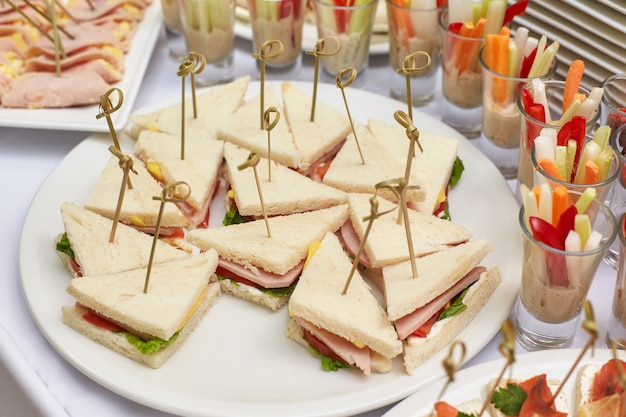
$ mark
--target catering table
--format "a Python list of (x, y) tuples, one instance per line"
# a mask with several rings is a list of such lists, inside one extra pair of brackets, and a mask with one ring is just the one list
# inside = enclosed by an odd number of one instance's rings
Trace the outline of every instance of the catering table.
[[(166, 414), (133, 402), (104, 388), (82, 374), (60, 356), (45, 339), (30, 316), (21, 291), (18, 263), (18, 246), (23, 222), (31, 201), (50, 172), (74, 146), (88, 136), (92, 132), (54, 131), (0, 127), (0, 175), (4, 200), (0, 206), (0, 216), (4, 240), (0, 256), (0, 416), (91, 416), (165, 416)], [(162, 82), (171, 78), (179, 63), (170, 57), (167, 50), (165, 35), (160, 34), (151, 61), (134, 105), (135, 109), (179, 94), (180, 86), (179, 82)], [(590, 292), (600, 330), (599, 345), (603, 345), (616, 271), (602, 263)], [(387, 54), (370, 57), (370, 67), (367, 73), (367, 89), (372, 92), (388, 96), (389, 63)], [(236, 46), (235, 63), (236, 76), (258, 72), (251, 56), (251, 42), (238, 38)], [(497, 347), (501, 339), (499, 333), (483, 350), (464, 366), (468, 367), (500, 357)], [(305, 56), (301, 80), (312, 80), (312, 57)], [(438, 94), (433, 102), (419, 110), (437, 116), (441, 98)], [(574, 347), (582, 347), (588, 338), (580, 329), (574, 341)], [(365, 416), (381, 416), (393, 405), (368, 412)], [(517, 346), (517, 355), (525, 352), (522, 346)]]

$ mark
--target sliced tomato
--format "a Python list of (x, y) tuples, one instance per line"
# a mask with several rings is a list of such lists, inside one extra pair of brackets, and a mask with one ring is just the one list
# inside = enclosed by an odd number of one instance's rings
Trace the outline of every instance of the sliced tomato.
[(74, 259), (70, 259), (70, 264), (75, 273), (77, 277), (82, 277), (83, 275), (81, 269), (79, 265)]
[(455, 407), (444, 401), (437, 401), (434, 405), (437, 417), (458, 417), (459, 411)]
[(321, 354), (339, 362), (346, 362), (340, 357), (331, 349), (324, 343), (307, 330), (303, 328), (303, 334), (306, 341), (316, 350)]
[(215, 274), (226, 279), (232, 280), (240, 283), (246, 285), (256, 288), (262, 289), (263, 287), (256, 283), (243, 278), (236, 274), (222, 267), (217, 266)]
[(442, 312), (450, 306), (450, 301), (444, 307), (439, 310), (421, 326), (410, 335), (416, 337), (425, 338), (429, 335), (434, 325), (437, 321)]
[(315, 168), (315, 175), (319, 182), (322, 182), (325, 175), (330, 167), (332, 160), (327, 160)]
[[(615, 360), (608, 360), (596, 374), (594, 380), (591, 396), (591, 401), (596, 401), (607, 396), (617, 393), (623, 393), (624, 391), (618, 382), (619, 374)], [(626, 373), (626, 362), (619, 360), (622, 370)]]
[(87, 311), (82, 317), (91, 324), (104, 329), (116, 332), (122, 332), (125, 330), (118, 325), (107, 320), (89, 311)]

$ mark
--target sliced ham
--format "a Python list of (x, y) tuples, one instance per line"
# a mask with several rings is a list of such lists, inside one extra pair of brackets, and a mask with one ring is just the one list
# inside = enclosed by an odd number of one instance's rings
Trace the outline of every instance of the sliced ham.
[(190, 228), (204, 227), (204, 228), (208, 227), (208, 221), (204, 223), (205, 219), (208, 219), (208, 215), (210, 208), (211, 203), (218, 190), (219, 180), (213, 184), (213, 187), (208, 195), (210, 196), (205, 200), (203, 205), (200, 209), (196, 209), (187, 202), (177, 203), (177, 206), (184, 216), (188, 219), (190, 224)]
[[(122, 46), (118, 38), (110, 31), (105, 27), (85, 23), (78, 25), (64, 25), (63, 29), (73, 36), (73, 40), (62, 32), (59, 32), (61, 45), (67, 55), (72, 55), (88, 48), (97, 48), (112, 47), (121, 50)], [(55, 52), (54, 44), (47, 38), (41, 37), (38, 42), (32, 44), (28, 50), (27, 57), (33, 57), (41, 55), (45, 55), (54, 56)]]
[(240, 264), (219, 257), (218, 266), (236, 275), (237, 276), (266, 288), (284, 288), (289, 286), (295, 282), (299, 277), (304, 265), (304, 261), (300, 262), (297, 266), (293, 268), (284, 275), (280, 275), (267, 272), (257, 267), (253, 272)]
[[(361, 244), (361, 240), (358, 236), (353, 226), (351, 221), (348, 219), (342, 226), (340, 230), (340, 235), (342, 242), (344, 246), (352, 256), (356, 257), (359, 250)], [(371, 270), (379, 271), (379, 269), (372, 268), (371, 264), (364, 250), (359, 259), (359, 263), (367, 268)]]
[(457, 295), (479, 279), (481, 274), (487, 269), (482, 266), (477, 266), (454, 285), (445, 292), (440, 295), (427, 304), (419, 308), (413, 312), (399, 319), (394, 322), (399, 339), (405, 339), (418, 329)]
[(294, 316), (293, 319), (303, 328), (309, 332), (323, 343), (339, 357), (347, 363), (357, 367), (363, 371), (365, 375), (371, 375), (371, 366), (370, 351), (368, 347), (359, 348), (351, 342), (344, 338), (316, 326), (300, 317)]
[[(124, 66), (124, 55), (120, 50), (110, 47), (105, 47), (101, 48), (95, 47), (88, 47), (76, 53), (60, 59), (60, 66), (62, 70), (66, 70), (89, 61), (97, 59), (102, 59), (109, 63), (117, 70), (123, 70)], [(43, 71), (56, 72), (56, 61), (55, 56), (46, 54), (28, 58), (25, 61), (25, 70), (34, 72), (37, 71)]]
[[(326, 153), (320, 157), (317, 161), (313, 162), (306, 170), (299, 170), (300, 173), (308, 177), (312, 177), (316, 171), (318, 167), (322, 165), (328, 161), (333, 159), (343, 146), (346, 140), (347, 139), (343, 139), (343, 140)], [(318, 181), (321, 182), (321, 179)]]

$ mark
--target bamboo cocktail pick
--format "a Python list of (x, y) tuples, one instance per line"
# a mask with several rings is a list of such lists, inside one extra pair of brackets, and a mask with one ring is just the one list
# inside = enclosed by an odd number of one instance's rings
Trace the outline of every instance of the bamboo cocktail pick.
[(420, 131), (413, 125), (411, 116), (408, 115), (400, 110), (399, 110), (394, 113), (394, 118), (401, 126), (405, 128), (406, 134), (409, 141), (409, 151), (407, 154), (407, 158), (404, 178), (407, 183), (409, 182), (410, 174), (412, 165), (411, 160), (415, 155), (415, 145), (416, 143), (421, 153), (423, 153), (423, 149), (419, 140)]
[(549, 403), (549, 405), (553, 404), (558, 395), (582, 358), (590, 347), (593, 353), (594, 344), (598, 337), (598, 330), (593, 309), (590, 301), (586, 299), (583, 303), (584, 320), (580, 326), (589, 333), (589, 340), (581, 350), (579, 354), (556, 390), (553, 395)]
[(366, 165), (357, 136), (350, 112), (345, 93), (345, 88), (350, 86), (356, 79), (357, 75), (357, 71), (354, 67), (350, 67), (340, 71), (336, 77), (336, 84), (338, 88), (340, 88), (348, 117), (357, 146), (360, 156), (362, 164)]
[(369, 199), (370, 203), (370, 215), (363, 218), (363, 221), (369, 221), (365, 231), (364, 235), (357, 253), (354, 258), (351, 270), (348, 276), (342, 292), (342, 296), (346, 294), (355, 271), (359, 260), (363, 252), (365, 244), (372, 226), (375, 219), (396, 209), (394, 208), (389, 210), (382, 213), (378, 213), (378, 202), (377, 197), (378, 196), (374, 195)]
[(408, 186), (404, 178), (390, 180), (381, 182), (375, 185), (376, 190), (383, 188), (388, 188), (396, 194), (399, 203), (398, 204), (399, 210), (397, 220), (397, 224), (401, 224), (404, 220), (406, 239), (407, 237), (407, 244), (409, 252), (409, 258), (411, 265), (413, 279), (418, 277), (415, 260), (411, 229), (408, 214), (408, 210), (406, 200), (406, 191), (412, 189), (419, 189), (419, 185), (412, 186)]
[[(175, 203), (180, 203), (185, 202), (191, 193), (191, 189), (187, 183), (182, 181), (181, 181), (166, 185), (163, 189), (160, 196), (153, 196), (153, 200), (161, 201), (156, 223), (154, 236), (147, 268), (143, 292), (147, 294), (156, 245), (159, 237), (160, 226), (165, 205), (168, 202)], [(180, 188), (184, 188), (184, 193), (180, 193)]]
[(254, 53), (252, 57), (260, 60), (260, 128), (263, 129), (264, 115), (264, 98), (265, 68), (266, 60), (276, 59), (278, 57), (284, 52), (284, 46), (280, 40), (270, 40), (263, 43), (260, 48), (258, 53)]
[[(407, 55), (403, 61), (402, 67), (396, 70), (397, 73), (405, 75), (406, 85), (406, 94), (408, 110), (408, 117), (413, 121), (412, 108), (411, 76), (419, 72), (428, 70), (432, 63), (430, 55), (424, 51), (417, 51), (408, 55)], [(418, 68), (415, 59), (419, 57), (426, 57), (426, 63)]]
[[(451, 343), (447, 357), (443, 360), (442, 364), (448, 377), (437, 398), (434, 404), (440, 401), (451, 382), (455, 381), (455, 374), (462, 365), (466, 354), (466, 346), (462, 341), (456, 340)], [(433, 408), (433, 412), (429, 415), (433, 416), (436, 415)], [(455, 357), (455, 352), (458, 351), (457, 357)]]
[(55, 54), (55, 60), (56, 76), (59, 77), (61, 76), (61, 55), (65, 56), (61, 43), (58, 26), (56, 18), (56, 9), (55, 4), (53, 0), (46, 0), (45, 4), (48, 9), (49, 19), (52, 25), (53, 39), (54, 48)]
[(185, 58), (179, 67), (177, 74), (182, 79), (181, 116), (181, 160), (185, 160), (185, 126), (186, 122), (185, 97), (186, 86), (185, 83), (185, 77), (190, 74), (191, 77), (191, 85), (192, 95), (193, 115), (195, 120), (197, 117), (196, 90), (195, 75), (203, 72), (206, 65), (205, 56), (192, 50), (189, 55)]
[[(268, 158), (268, 177), (270, 183), (271, 181), (271, 149), (270, 132), (277, 124), (280, 119), (280, 113), (275, 106), (271, 106), (264, 112), (263, 123), (263, 127), (267, 132)], [(273, 120), (271, 118), (273, 113), (275, 116)]]
[(114, 242), (117, 225), (119, 218), (124, 197), (126, 188), (132, 189), (132, 184), (129, 175), (130, 170), (136, 175), (139, 173), (133, 168), (134, 163), (133, 160), (130, 156), (123, 154), (117, 147), (110, 145), (108, 150), (119, 159), (119, 165), (123, 172), (123, 178), (121, 184), (119, 195), (113, 220), (109, 240), (110, 244)]
[[(237, 167), (239, 171), (243, 170), (247, 168), (252, 167), (259, 196), (262, 212), (264, 219), (266, 227), (268, 237), (272, 238), (271, 237), (271, 233), (267, 213), (265, 208), (263, 196), (259, 178), (257, 170), (257, 166), (260, 161), (260, 157), (255, 153), (251, 152), (248, 158), (245, 162), (241, 164)], [(268, 158), (268, 163), (272, 163), (271, 162)]]
[(23, 17), (27, 21), (45, 37), (49, 40), (54, 44), (54, 38), (46, 31), (36, 22), (31, 19), (27, 14), (13, 3), (12, 0), (2, 0), (7, 2), (11, 7), (15, 11)]
[[(113, 142), (116, 148), (121, 151), (119, 143), (113, 123), (111, 119), (110, 115), (120, 109), (123, 103), (124, 98), (122, 90), (116, 87), (111, 87), (105, 94), (101, 95), (100, 100), (100, 106), (99, 104), (100, 113), (96, 115), (96, 119), (101, 119), (99, 118), (105, 117), (112, 137)], [(117, 93), (117, 101), (114, 106), (110, 98), (113, 93)]]
[[(331, 56), (337, 53), (341, 49), (341, 44), (337, 38), (331, 37), (318, 39), (313, 50), (308, 50), (304, 52), (308, 55), (312, 55), (315, 57), (314, 66), (313, 93), (310, 117), (310, 121), (314, 122), (318, 81), (319, 77), (319, 62), (321, 56)], [(332, 50), (327, 50), (326, 47), (327, 42), (332, 40), (335, 44), (335, 48)]]
[(506, 359), (505, 364), (497, 378), (494, 385), (487, 395), (480, 411), (477, 417), (481, 417), (490, 403), (494, 393), (498, 387), (507, 369), (509, 369), (515, 361), (515, 329), (513, 324), (509, 320), (505, 320), (502, 325), (501, 330), (502, 330), (503, 340), (499, 345), (498, 350)]
[[(39, 15), (48, 21), (52, 24), (52, 20), (51, 16), (45, 14), (41, 10), (28, 0), (22, 0), (25, 4), (31, 8)], [(73, 40), (75, 37), (65, 30), (62, 26), (57, 24), (58, 30), (65, 34), (69, 38)], [(61, 3), (57, 0), (55, 0), (55, 4), (66, 14), (71, 17), (71, 16)]]

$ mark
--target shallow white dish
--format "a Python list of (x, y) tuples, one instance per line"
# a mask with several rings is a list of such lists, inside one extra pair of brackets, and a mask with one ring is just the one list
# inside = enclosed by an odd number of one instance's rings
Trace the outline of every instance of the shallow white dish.
[[(63, 229), (60, 213), (60, 205), (67, 200), (83, 204), (109, 156), (110, 138), (105, 134), (96, 134), (83, 141), (53, 170), (36, 195), (26, 216), (20, 243), (19, 260), (23, 292), (32, 316), (43, 334), (65, 359), (88, 377), (107, 388), (132, 400), (163, 411), (188, 416), (233, 416), (237, 415), (278, 416), (331, 416), (350, 415), (375, 409), (400, 400), (444, 375), (441, 363), (445, 355), (439, 354), (424, 363), (413, 376), (406, 375), (399, 357), (394, 363), (393, 372), (365, 377), (357, 371), (345, 369), (335, 373), (324, 372), (310, 352), (285, 337), (284, 330), (288, 317), (287, 308), (272, 312), (242, 300), (226, 295), (213, 307), (181, 349), (161, 369), (153, 370), (131, 361), (95, 343), (61, 323), (61, 306), (75, 301), (64, 291), (70, 277), (55, 253), (53, 240)], [(486, 238), (494, 243), (494, 249), (484, 262), (486, 266), (500, 266), (503, 281), (476, 318), (459, 337), (467, 343), (467, 360), (477, 354), (499, 330), (501, 324), (507, 317), (518, 293), (521, 271), (521, 240), (517, 224), (518, 205), (508, 185), (493, 164), (477, 149), (455, 131), (428, 115), (415, 110), (414, 117), (418, 129), (460, 138), (459, 155), (465, 163), (463, 178), (450, 194), (451, 214), (454, 221), (469, 228), (476, 238)], [(366, 123), (369, 117), (376, 117), (388, 123), (394, 123), (393, 112), (406, 109), (402, 103), (361, 90), (347, 89), (346, 95), (355, 123)], [(317, 99), (343, 110), (342, 96), (334, 84), (320, 84)], [(223, 216), (223, 202), (219, 195), (213, 204), (212, 227), (220, 224)], [(132, 152), (133, 142), (122, 134), (119, 139), (125, 152)], [(252, 82), (247, 97), (258, 94), (260, 84)], [(311, 91), (311, 83), (293, 82), (305, 91)], [(178, 100), (172, 99), (143, 110), (149, 111)], [(279, 92), (277, 83), (269, 83)]]
[[(140, 23), (134, 36), (131, 47), (125, 57), (124, 65), (125, 69), (124, 79), (112, 86), (122, 90), (124, 97), (122, 107), (111, 115), (113, 126), (117, 129), (124, 126), (132, 110), (139, 89), (162, 25), (162, 18), (160, 2), (155, 0), (146, 10), (144, 17)], [(64, 108), (24, 109), (0, 108), (0, 126), (54, 130), (64, 130), (94, 132), (108, 132), (109, 128), (105, 118), (95, 119), (99, 111), (99, 106), (94, 104), (88, 106)]]
[[(563, 379), (581, 351), (577, 349), (563, 349), (532, 352), (517, 356), (513, 368), (513, 378), (523, 380), (545, 372), (548, 378)], [(492, 379), (497, 377), (504, 365), (505, 358), (487, 362), (459, 371), (456, 375), (455, 381), (450, 384), (441, 399), (453, 405), (476, 398), (484, 400), (486, 393), (486, 384)], [(385, 413), (383, 417), (396, 417), (427, 416), (432, 410), (432, 405), (437, 398), (443, 386), (444, 379), (412, 395)], [(596, 349), (595, 354), (592, 358), (588, 351), (577, 367), (589, 363), (603, 363), (613, 357), (612, 351), (607, 349)], [(570, 408), (567, 415), (574, 415), (574, 394), (576, 373), (572, 373), (562, 390), (566, 395)]]

